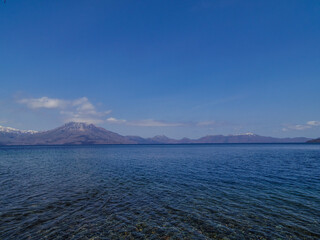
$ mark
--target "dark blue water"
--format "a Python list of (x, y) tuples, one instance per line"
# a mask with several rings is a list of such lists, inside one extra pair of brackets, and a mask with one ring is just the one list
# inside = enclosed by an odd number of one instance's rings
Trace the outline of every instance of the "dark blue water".
[(46, 147), (0, 147), (0, 239), (225, 239), (320, 239), (320, 145), (295, 144), (287, 145), (245, 145), (233, 145), (120, 146)]

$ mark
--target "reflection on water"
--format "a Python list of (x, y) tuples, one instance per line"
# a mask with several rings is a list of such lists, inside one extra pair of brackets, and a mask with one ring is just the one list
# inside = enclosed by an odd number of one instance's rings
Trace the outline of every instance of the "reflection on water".
[(260, 144), (252, 145), (231, 145), (119, 146), (45, 147), (0, 147), (0, 239), (211, 239), (320, 239), (320, 145), (295, 144), (287, 145)]

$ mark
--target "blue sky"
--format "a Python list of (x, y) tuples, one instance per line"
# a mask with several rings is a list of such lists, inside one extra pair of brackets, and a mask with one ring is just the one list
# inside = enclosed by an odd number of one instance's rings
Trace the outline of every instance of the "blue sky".
[(277, 137), (295, 136), (320, 137), (320, 0), (260, 1), (220, 0), (214, 1), (80, 1), (62, 1), (8, 0), (0, 5), (0, 125), (26, 129), (42, 130), (56, 127), (68, 121), (88, 121), (122, 134), (148, 136), (164, 134), (171, 137), (198, 137), (210, 134), (236, 134), (248, 132)]

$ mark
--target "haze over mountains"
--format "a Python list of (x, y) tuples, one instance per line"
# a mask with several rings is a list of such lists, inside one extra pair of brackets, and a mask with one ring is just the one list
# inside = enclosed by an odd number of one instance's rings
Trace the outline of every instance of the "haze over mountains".
[(35, 131), (28, 131), (5, 127), (0, 127), (0, 145), (70, 145), (93, 144), (192, 144), (215, 143), (301, 143), (309, 141), (310, 139), (302, 137), (292, 138), (278, 138), (261, 136), (251, 133), (236, 135), (230, 135), (226, 136), (222, 135), (210, 135), (197, 139), (191, 139), (187, 138), (179, 139), (172, 139), (162, 135), (151, 138), (144, 138), (137, 136), (123, 136), (92, 124), (75, 122), (71, 122), (59, 127), (51, 130), (39, 132)]

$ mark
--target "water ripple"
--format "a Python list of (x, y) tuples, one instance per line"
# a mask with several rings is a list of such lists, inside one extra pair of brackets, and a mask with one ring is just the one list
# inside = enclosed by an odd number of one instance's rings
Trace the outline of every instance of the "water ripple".
[(0, 147), (0, 239), (225, 239), (320, 239), (320, 145), (285, 144), (247, 145), (157, 146), (95, 146), (61, 147)]

